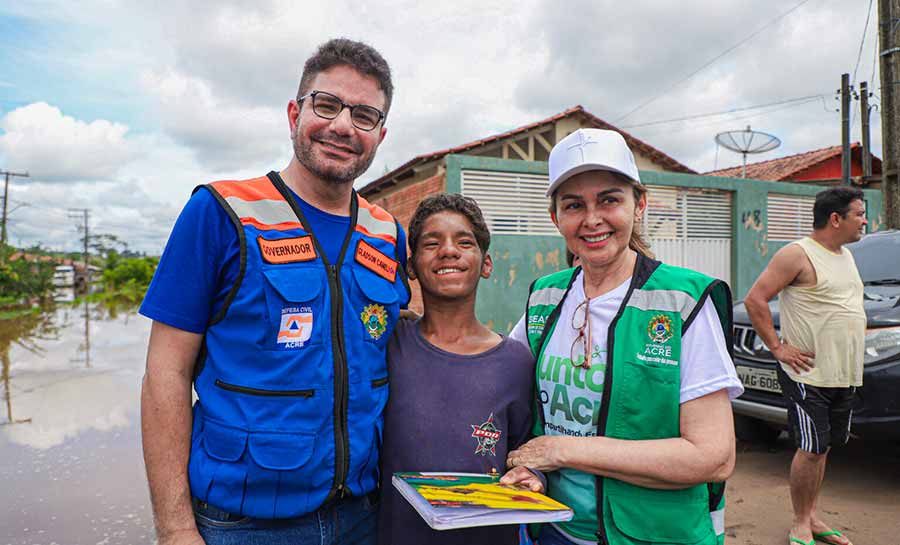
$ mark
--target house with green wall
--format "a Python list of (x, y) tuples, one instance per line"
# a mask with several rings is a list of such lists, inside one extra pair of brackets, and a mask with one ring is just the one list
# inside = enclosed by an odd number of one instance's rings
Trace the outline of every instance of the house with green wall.
[[(473, 142), (416, 157), (360, 189), (360, 195), (392, 212), (405, 227), (417, 204), (426, 196), (440, 191), (465, 194), (477, 200), (492, 231), (491, 254), (494, 261), (494, 275), (480, 284), (476, 311), (479, 318), (500, 332), (508, 332), (523, 314), (529, 286), (534, 279), (566, 267), (564, 242), (548, 216), (549, 201), (544, 195), (547, 184), (547, 160), (551, 146), (578, 128), (591, 127), (620, 131), (634, 153), (643, 183), (648, 187), (648, 209), (641, 229), (658, 259), (674, 265), (688, 267), (727, 281), (737, 301), (744, 296), (776, 250), (789, 242), (810, 233), (814, 196), (823, 186), (701, 175), (655, 148), (576, 106), (549, 118)], [(881, 191), (865, 189), (869, 229), (876, 231), (883, 222)], [(412, 307), (420, 309), (421, 300), (415, 286)]]

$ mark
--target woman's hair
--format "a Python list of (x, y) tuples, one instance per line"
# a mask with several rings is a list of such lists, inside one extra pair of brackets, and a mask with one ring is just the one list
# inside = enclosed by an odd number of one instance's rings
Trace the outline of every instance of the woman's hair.
[[(654, 259), (655, 255), (641, 233), (641, 223), (636, 221), (633, 228), (629, 242), (629, 248), (646, 257)], [(635, 202), (635, 206), (642, 196), (647, 196), (647, 188), (642, 184), (638, 184), (626, 177), (618, 173), (612, 172), (615, 177), (621, 181), (628, 183), (632, 187)], [(550, 213), (556, 212), (557, 200), (557, 193), (555, 190), (551, 197)]]

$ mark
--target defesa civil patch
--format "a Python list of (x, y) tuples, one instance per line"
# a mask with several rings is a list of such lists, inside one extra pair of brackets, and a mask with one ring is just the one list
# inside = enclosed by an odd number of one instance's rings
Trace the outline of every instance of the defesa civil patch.
[(280, 328), (277, 337), (277, 344), (287, 348), (300, 348), (310, 339), (313, 327), (313, 313), (311, 307), (287, 307), (282, 309)]

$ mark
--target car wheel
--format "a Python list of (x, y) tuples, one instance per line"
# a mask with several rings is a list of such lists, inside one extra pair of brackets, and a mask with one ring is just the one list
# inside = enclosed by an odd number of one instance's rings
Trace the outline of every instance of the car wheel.
[(735, 434), (738, 440), (750, 442), (762, 442), (770, 444), (775, 442), (782, 431), (763, 421), (743, 415), (735, 414), (734, 416)]

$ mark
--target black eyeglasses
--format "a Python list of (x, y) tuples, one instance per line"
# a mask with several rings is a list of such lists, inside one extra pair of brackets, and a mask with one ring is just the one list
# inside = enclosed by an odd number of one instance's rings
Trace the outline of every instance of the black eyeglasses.
[(313, 112), (319, 117), (330, 120), (338, 117), (344, 108), (350, 108), (351, 123), (357, 128), (364, 131), (371, 131), (385, 118), (385, 114), (380, 110), (371, 106), (362, 104), (351, 105), (344, 102), (338, 97), (329, 93), (321, 91), (313, 91), (297, 99), (299, 103), (311, 96)]

